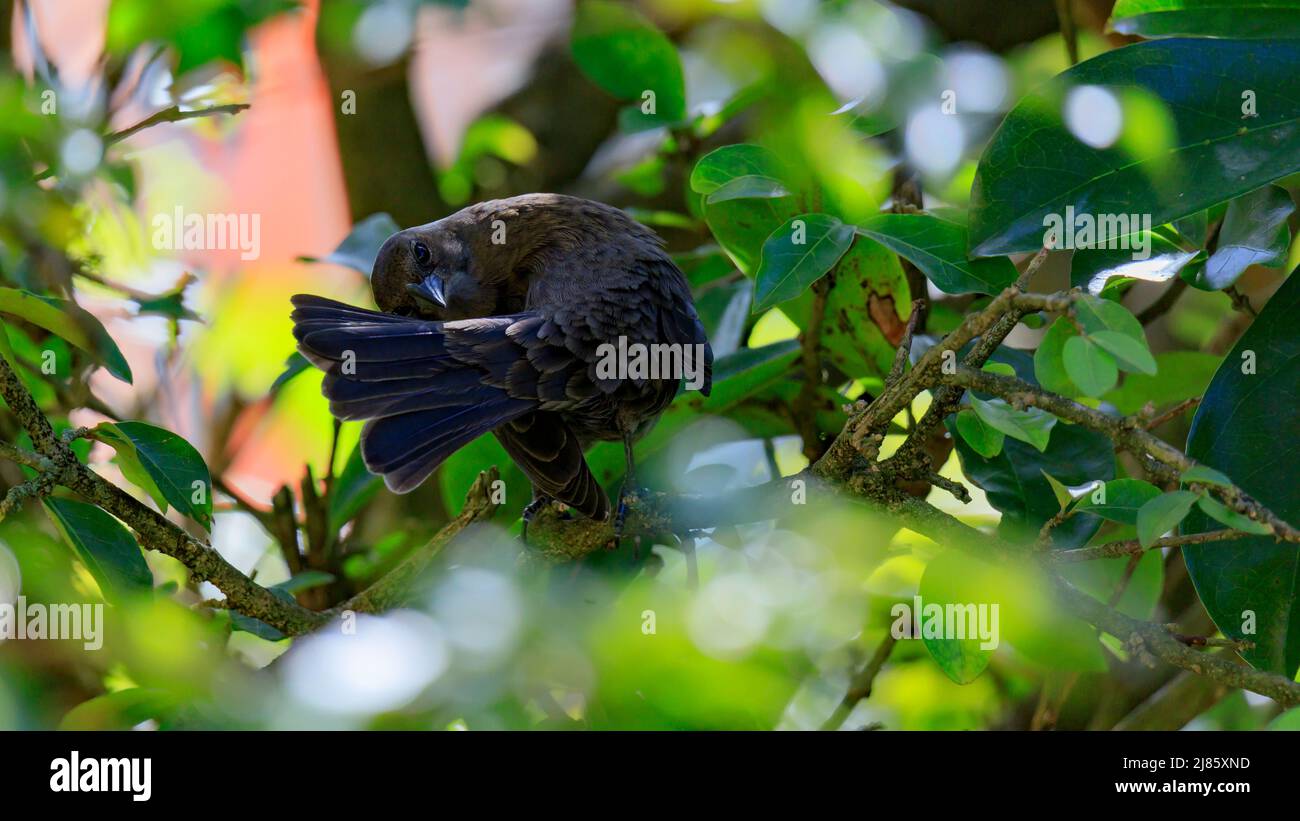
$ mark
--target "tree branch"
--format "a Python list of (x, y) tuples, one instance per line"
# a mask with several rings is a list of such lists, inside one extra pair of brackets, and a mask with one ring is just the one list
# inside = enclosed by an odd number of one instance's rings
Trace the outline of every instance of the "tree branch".
[(214, 106), (204, 109), (186, 111), (175, 105), (157, 112), (143, 120), (127, 128), (106, 134), (103, 139), (105, 148), (148, 128), (163, 123), (172, 123), (195, 118), (214, 116), (221, 114), (236, 114), (250, 107), (248, 103), (239, 103)]

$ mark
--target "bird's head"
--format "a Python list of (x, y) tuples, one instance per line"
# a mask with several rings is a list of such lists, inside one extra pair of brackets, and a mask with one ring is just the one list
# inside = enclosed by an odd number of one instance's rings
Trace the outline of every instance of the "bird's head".
[(468, 241), (463, 227), (450, 218), (397, 232), (387, 239), (377, 255), (371, 278), (372, 289), (376, 304), (385, 312), (447, 320), (492, 315), (497, 305), (497, 289), (490, 276), (484, 276), (483, 261), (475, 258), (473, 243)]
[(617, 209), (587, 200), (556, 194), (532, 194), (479, 203), (434, 222), (400, 231), (387, 239), (376, 258), (371, 281), (376, 304), (386, 312), (448, 320), (506, 314), (523, 310), (530, 283), (551, 265), (603, 243), (637, 241), (657, 248), (660, 241)]

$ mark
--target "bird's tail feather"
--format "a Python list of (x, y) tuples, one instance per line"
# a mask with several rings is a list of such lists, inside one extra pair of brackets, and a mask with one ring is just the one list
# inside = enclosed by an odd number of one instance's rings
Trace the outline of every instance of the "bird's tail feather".
[(511, 397), (491, 376), (511, 354), (505, 332), (512, 318), (474, 323), (473, 328), (461, 329), (463, 322), (454, 323), (462, 339), (450, 340), (443, 323), (378, 313), (313, 296), (293, 296), (295, 335), (304, 356), (327, 373), (321, 389), (330, 400), (332, 412), (341, 419), (367, 419), (360, 446), (367, 469), (384, 476), (386, 485), (395, 492), (408, 492), (425, 480), (448, 456), (482, 434), (537, 408), (536, 400)]

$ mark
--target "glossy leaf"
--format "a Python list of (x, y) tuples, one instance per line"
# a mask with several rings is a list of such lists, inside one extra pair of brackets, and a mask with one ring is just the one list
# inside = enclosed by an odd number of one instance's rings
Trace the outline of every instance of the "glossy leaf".
[(1197, 483), (1222, 486), (1232, 486), (1231, 480), (1223, 473), (1205, 465), (1196, 465), (1181, 474), (1181, 481), (1185, 483)]
[(1161, 494), (1161, 490), (1146, 481), (1130, 478), (1123, 478), (1107, 481), (1101, 488), (1084, 494), (1077, 507), (1076, 511), (1093, 513), (1106, 519), (1129, 525), (1135, 525), (1137, 521), (1138, 511), (1148, 502)]
[(693, 168), (689, 182), (691, 191), (702, 196), (700, 209), (710, 230), (719, 244), (741, 270), (750, 275), (754, 274), (759, 263), (762, 245), (776, 229), (801, 211), (795, 196), (777, 196), (737, 198), (726, 194), (719, 201), (709, 201), (712, 196), (735, 180), (747, 177), (758, 177), (778, 181), (784, 189), (790, 190), (785, 164), (771, 151), (755, 144), (735, 144), (718, 148), (702, 157)]
[(1198, 266), (1190, 284), (1206, 290), (1218, 290), (1230, 287), (1251, 265), (1279, 266), (1285, 261), (1290, 242), (1290, 232), (1286, 221), (1296, 207), (1289, 193), (1279, 186), (1269, 185), (1232, 200), (1229, 204), (1221, 226), (1215, 251), (1202, 266)]
[(997, 293), (1015, 281), (1018, 272), (1006, 258), (970, 260), (967, 256), (967, 228), (960, 223), (932, 214), (883, 214), (870, 219), (858, 227), (859, 232), (879, 242), (915, 264), (938, 289), (949, 294), (980, 293)]
[(794, 218), (776, 230), (763, 244), (760, 262), (756, 275), (756, 288), (753, 312), (759, 312), (796, 297), (833, 267), (848, 249), (854, 238), (854, 228), (826, 214), (804, 214)]
[(1108, 287), (1131, 279), (1157, 283), (1171, 280), (1199, 255), (1200, 250), (1186, 250), (1158, 232), (1146, 232), (1141, 241), (1150, 244), (1149, 256), (1145, 259), (1134, 259), (1134, 251), (1125, 249), (1076, 249), (1071, 259), (1071, 286), (1082, 288), (1093, 295), (1100, 294)]
[(116, 519), (96, 506), (63, 498), (47, 498), (43, 500), (47, 513), (57, 529), (93, 576), (106, 596), (111, 598), (151, 590), (153, 577), (133, 535)]
[(711, 204), (737, 199), (770, 198), (777, 198), (789, 196), (789, 192), (781, 181), (769, 176), (757, 175), (746, 175), (728, 180), (716, 189), (707, 194), (705, 201)]
[(1117, 0), (1107, 25), (1112, 31), (1145, 37), (1192, 36), (1275, 39), (1300, 37), (1300, 0)]
[(141, 422), (100, 423), (94, 430), (94, 437), (116, 448), (120, 460), (132, 466), (125, 470), (138, 478), (142, 472), (154, 486), (141, 485), (156, 498), (160, 495), (164, 500), (207, 528), (211, 528), (213, 507), (211, 475), (201, 455), (183, 438), (167, 430)]
[[(1162, 225), (1252, 190), (1300, 169), (1300, 100), (1294, 93), (1294, 67), (1300, 63), (1300, 41), (1164, 40), (1136, 44), (1110, 51), (1078, 64), (1020, 101), (994, 134), (979, 163), (971, 193), (970, 240), (974, 255), (991, 256), (1039, 249), (1044, 243), (1046, 218), (1065, 214), (1067, 205), (1092, 215), (1149, 214), (1153, 225)], [(1066, 125), (1064, 112), (1072, 92), (1084, 85), (1102, 88), (1074, 101), (1120, 111), (1119, 134), (1090, 136), (1100, 146), (1102, 136), (1114, 140), (1103, 149), (1082, 142)], [(1257, 117), (1243, 116), (1243, 90), (1252, 91)], [(1080, 121), (1095, 121), (1097, 110), (1079, 114)]]
[[(1300, 339), (1295, 320), (1300, 313), (1300, 277), (1288, 277), (1224, 360), (1195, 414), (1186, 449), (1189, 456), (1230, 476), (1236, 484), (1288, 522), (1300, 521), (1300, 484), (1290, 480), (1300, 457), (1300, 429), (1294, 424), (1296, 397), (1300, 396)], [(1253, 641), (1256, 647), (1243, 651), (1243, 657), (1255, 667), (1293, 676), (1300, 667), (1300, 601), (1293, 581), (1300, 572), (1300, 555), (1293, 545), (1277, 543), (1272, 537), (1262, 536), (1215, 544), (1190, 545), (1182, 549), (1188, 569), (1202, 602), (1225, 636)], [(1199, 509), (1189, 514), (1184, 531), (1194, 533), (1220, 528)], [(1245, 611), (1253, 613), (1257, 630), (1249, 636), (1243, 633)], [(1248, 351), (1254, 356), (1254, 372), (1242, 373)]]

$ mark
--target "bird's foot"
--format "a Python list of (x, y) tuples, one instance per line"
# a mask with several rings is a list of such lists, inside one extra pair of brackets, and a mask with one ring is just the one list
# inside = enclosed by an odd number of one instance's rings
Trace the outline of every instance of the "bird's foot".
[[(608, 550), (617, 550), (621, 545), (623, 532), (630, 509), (629, 500), (637, 500), (647, 498), (650, 493), (649, 488), (625, 486), (620, 490), (613, 523), (613, 538), (605, 545)], [(640, 536), (635, 537), (638, 549), (640, 542)]]
[(521, 541), (527, 547), (528, 541), (527, 533), (529, 524), (540, 510), (553, 500), (548, 497), (534, 497), (525, 507), (521, 513), (522, 524), (521, 529)]

